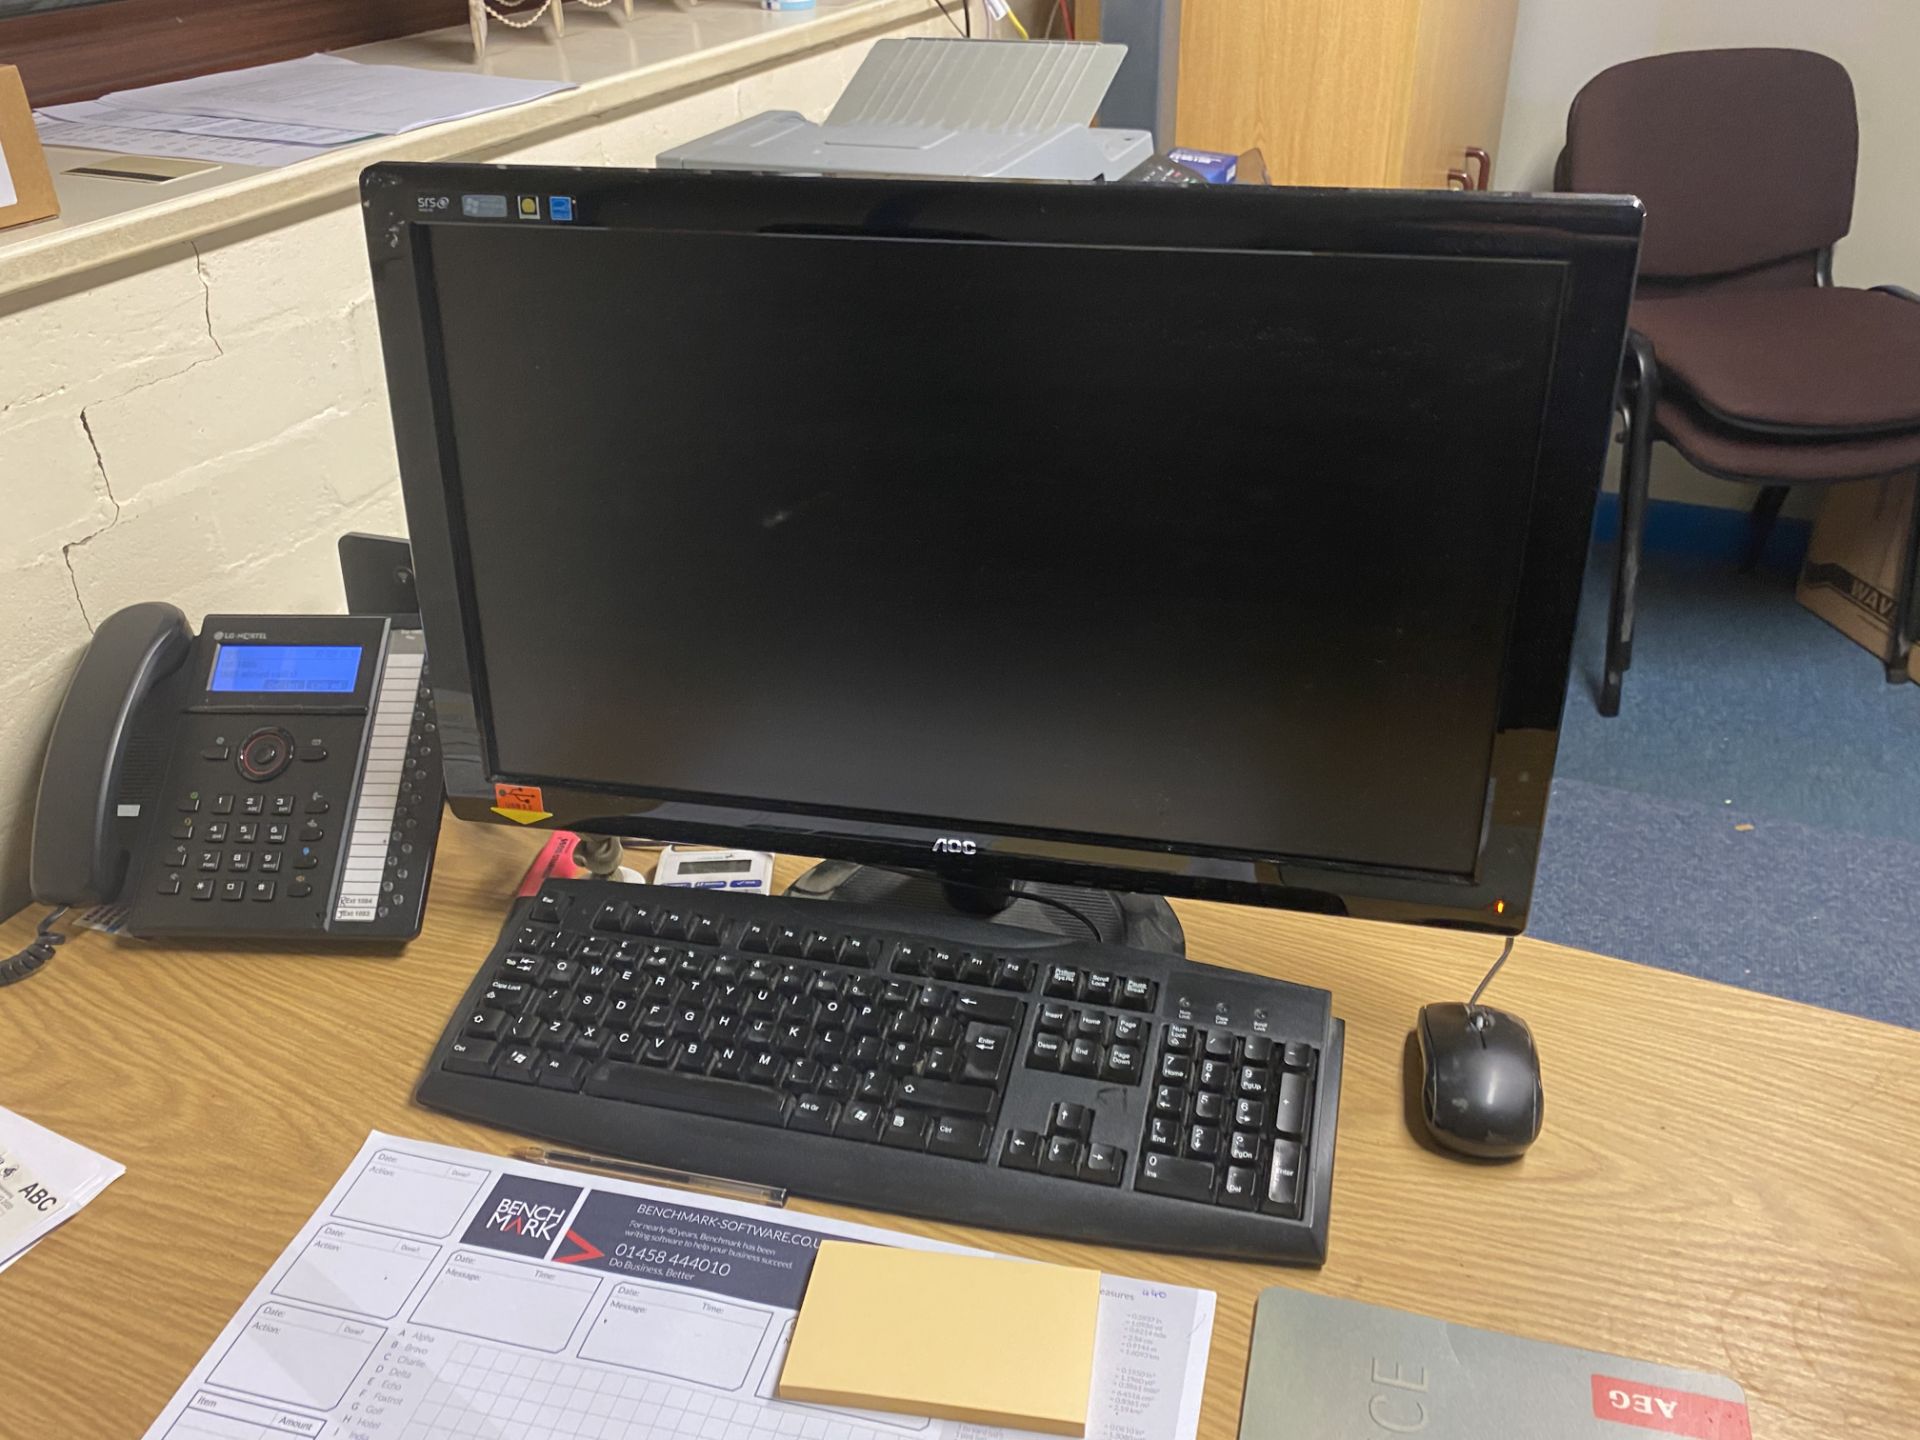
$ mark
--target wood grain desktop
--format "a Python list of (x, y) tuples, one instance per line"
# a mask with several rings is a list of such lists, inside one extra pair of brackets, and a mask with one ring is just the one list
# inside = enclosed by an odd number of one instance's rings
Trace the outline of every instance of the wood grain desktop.
[[(1403, 1051), (1418, 1006), (1467, 994), (1498, 949), (1488, 938), (1177, 901), (1194, 958), (1329, 987), (1349, 1029), (1327, 1266), (1319, 1272), (1116, 1250), (794, 1202), (799, 1207), (1048, 1260), (1215, 1289), (1220, 1297), (1200, 1435), (1234, 1437), (1255, 1300), (1265, 1286), (1286, 1284), (1548, 1340), (1729, 1374), (1748, 1390), (1757, 1440), (1906, 1435), (1920, 1412), (1920, 1034), (1524, 939), (1488, 999), (1527, 1018), (1542, 1047), (1546, 1130), (1526, 1158), (1508, 1165), (1462, 1163), (1423, 1146), (1406, 1128)], [(520, 874), (544, 836), (447, 821), (423, 935), (399, 955), (148, 945), (81, 933), (36, 978), (0, 992), (0, 1103), (127, 1164), (127, 1175), (0, 1279), (8, 1322), (2, 1431), (11, 1436), (139, 1436), (373, 1128), (504, 1154), (514, 1136), (416, 1108), (409, 1098), (425, 1057), (500, 926)], [(4, 954), (25, 943), (37, 910), (0, 925)]]

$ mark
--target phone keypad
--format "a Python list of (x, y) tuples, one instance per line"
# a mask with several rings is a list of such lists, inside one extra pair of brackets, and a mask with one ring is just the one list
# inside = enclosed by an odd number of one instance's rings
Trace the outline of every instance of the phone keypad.
[[(170, 842), (160, 855), (162, 868), (153, 892), (164, 897), (185, 895), (193, 901), (271, 902), (284, 892), (290, 898), (308, 898), (313, 894), (311, 880), (304, 876), (283, 891), (278, 879), (198, 879), (188, 886), (184, 873), (190, 869), (233, 876), (277, 877), (288, 863), (287, 852), (293, 847), (295, 868), (314, 869), (320, 861), (319, 843), (326, 838), (326, 828), (311, 819), (302, 826), (299, 846), (290, 847), (292, 827), (288, 820), (206, 819), (196, 817), (197, 806), (204, 800), (214, 816), (234, 813), (234, 794), (190, 791), (182, 798), (180, 817), (170, 829)], [(291, 816), (299, 810), (302, 797), (291, 790), (242, 796), (241, 814)], [(306, 795), (308, 813), (325, 814), (328, 807), (324, 792), (315, 789)], [(324, 747), (317, 739), (302, 747), (301, 759), (324, 759)], [(202, 752), (202, 758), (211, 764), (224, 757), (215, 755), (217, 744)], [(204, 848), (188, 849), (185, 840), (198, 840)]]

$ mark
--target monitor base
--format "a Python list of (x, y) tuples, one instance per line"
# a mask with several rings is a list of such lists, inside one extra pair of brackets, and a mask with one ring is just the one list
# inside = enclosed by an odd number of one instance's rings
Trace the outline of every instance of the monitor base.
[(794, 880), (785, 894), (797, 898), (894, 906), (927, 913), (981, 918), (1040, 932), (1180, 956), (1185, 954), (1184, 931), (1165, 897), (1033, 881), (965, 883), (923, 871), (911, 872), (841, 861), (823, 861)]

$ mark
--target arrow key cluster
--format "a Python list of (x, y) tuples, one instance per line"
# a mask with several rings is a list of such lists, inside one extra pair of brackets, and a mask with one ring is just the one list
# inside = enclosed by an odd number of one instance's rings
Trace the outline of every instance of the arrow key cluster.
[(1022, 1129), (1009, 1129), (1002, 1145), (1000, 1164), (1009, 1169), (1034, 1171), (1051, 1176), (1107, 1186), (1118, 1186), (1126, 1167), (1127, 1152), (1119, 1147), (1093, 1140), (1094, 1109), (1074, 1102), (1056, 1102), (1051, 1108), (1045, 1133)]

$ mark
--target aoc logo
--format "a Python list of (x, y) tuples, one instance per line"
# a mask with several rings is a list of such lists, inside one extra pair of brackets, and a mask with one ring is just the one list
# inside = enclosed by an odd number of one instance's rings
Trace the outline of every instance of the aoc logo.
[(581, 1188), (512, 1175), (502, 1175), (463, 1236), (463, 1243), (544, 1258), (564, 1233), (565, 1223), (581, 1193)]

